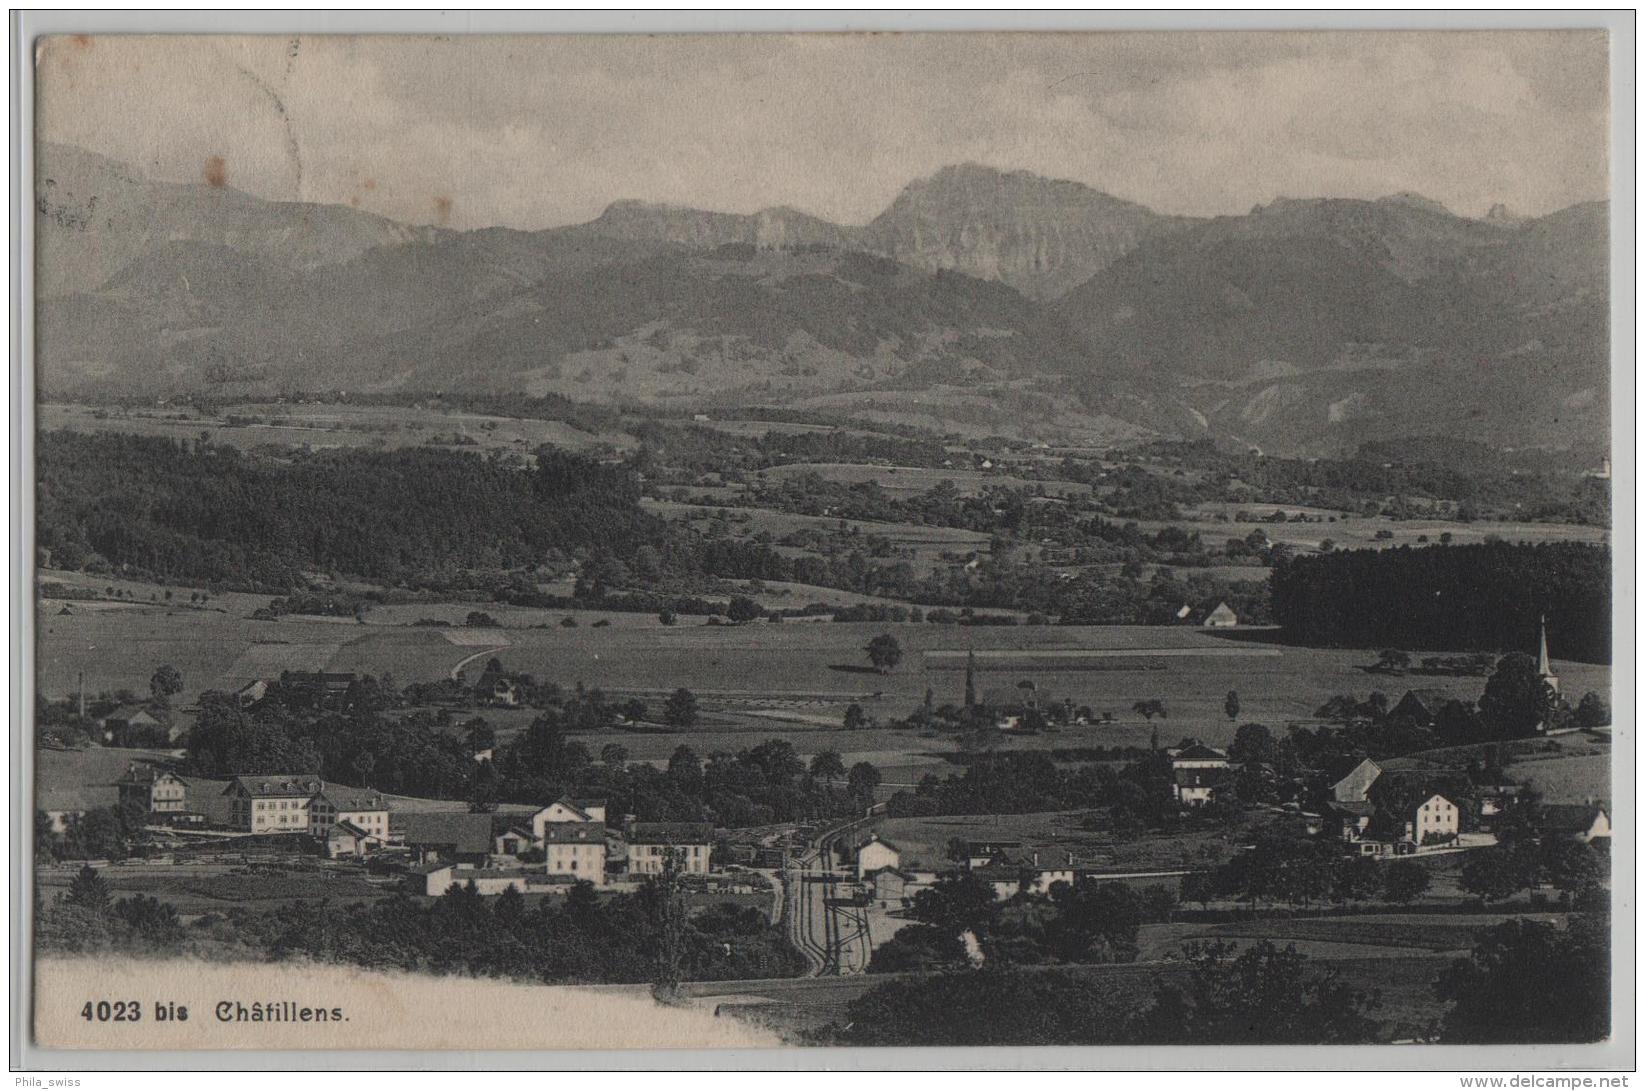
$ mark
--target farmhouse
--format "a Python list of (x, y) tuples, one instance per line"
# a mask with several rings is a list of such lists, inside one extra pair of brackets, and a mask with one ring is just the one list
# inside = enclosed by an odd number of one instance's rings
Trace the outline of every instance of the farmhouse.
[(1610, 820), (1605, 807), (1596, 804), (1587, 803), (1583, 804), (1544, 804), (1538, 810), (1536, 826), (1546, 834), (1591, 843), (1598, 839), (1608, 839), (1612, 836)]
[(328, 859), (335, 859), (365, 856), (382, 847), (385, 839), (384, 835), (366, 830), (345, 819), (334, 823), (330, 826), (323, 840), (323, 848)]
[(266, 697), (270, 683), (264, 679), (256, 679), (236, 690), (233, 695), (236, 704), (241, 708), (249, 708), (260, 702)]
[(482, 865), (488, 861), (493, 846), (491, 834), (492, 821), (490, 815), (447, 812), (409, 813), (404, 816), (403, 841), (421, 864), (440, 863)]
[(145, 813), (181, 813), (187, 810), (187, 784), (180, 776), (147, 763), (132, 762), (116, 785), (121, 808), (139, 808)]
[(1440, 711), (1445, 705), (1459, 699), (1448, 691), (1436, 688), (1409, 689), (1390, 711), (1390, 716), (1406, 719), (1423, 726), (1431, 727), (1435, 725)]
[(869, 840), (857, 847), (855, 854), (858, 880), (864, 880), (870, 874), (883, 868), (898, 868), (901, 858), (900, 851), (891, 843), (880, 839), (877, 834), (871, 834)]
[(1062, 865), (1041, 865), (1039, 852), (1028, 854), (1001, 853), (983, 866), (972, 870), (972, 874), (992, 887), (996, 900), (1006, 900), (1020, 893), (1048, 895), (1055, 882), (1076, 883), (1079, 874), (1071, 854), (1067, 854)]
[(1440, 841), (1454, 841), (1460, 830), (1460, 812), (1455, 803), (1436, 793), (1414, 806), (1407, 824), (1409, 831), (1408, 837), (1419, 846)]
[(269, 774), (235, 776), (223, 793), (231, 802), (231, 824), (234, 828), (254, 834), (271, 833), (302, 833), (308, 831), (310, 823), (310, 801), (323, 789), (323, 782), (314, 776)]
[(713, 838), (712, 829), (707, 823), (681, 823), (652, 822), (631, 824), (628, 832), (627, 869), (631, 876), (663, 873), (665, 861), (671, 857), (677, 861), (681, 873), (708, 875)]
[(586, 880), (597, 885), (604, 885), (606, 869), (606, 838), (603, 824), (584, 822), (549, 823), (545, 827), (543, 845), (546, 857), (546, 871), (548, 875), (569, 877), (574, 880)]
[(119, 746), (147, 744), (157, 732), (164, 732), (167, 741), (175, 741), (170, 728), (158, 717), (143, 707), (134, 705), (121, 705), (101, 720), (104, 742)]
[(1375, 762), (1369, 759), (1363, 759), (1331, 785), (1331, 796), (1336, 803), (1360, 803), (1368, 800), (1372, 786), (1382, 774), (1382, 768)]
[(1226, 602), (1219, 602), (1217, 606), (1208, 614), (1202, 624), (1207, 628), (1217, 628), (1234, 627), (1238, 625), (1238, 617)]
[(494, 816), (493, 829), (493, 855), (517, 856), (530, 851), (540, 843), (532, 831), (528, 822), (516, 816)]

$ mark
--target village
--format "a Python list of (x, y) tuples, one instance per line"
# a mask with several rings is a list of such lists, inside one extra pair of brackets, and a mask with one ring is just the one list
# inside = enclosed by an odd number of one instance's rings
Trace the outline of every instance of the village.
[[(1353, 896), (1406, 905), (1426, 893), (1457, 889), (1455, 870), (1441, 859), (1493, 849), (1506, 825), (1550, 845), (1609, 846), (1610, 818), (1603, 800), (1550, 804), (1503, 772), (1490, 747), (1468, 776), (1397, 760), (1345, 759), (1299, 767), (1282, 757), (1265, 729), (1253, 724), (1222, 748), (1189, 737), (1161, 746), (1157, 728), (1132, 768), (1155, 768), (1169, 795), (1169, 829), (1261, 828), (1268, 843), (1235, 844), (1198, 862), (1123, 866), (1113, 852), (1090, 852), (1080, 843), (1016, 837), (1020, 823), (977, 815), (940, 820), (953, 832), (942, 846), (905, 847), (895, 804), (870, 795), (841, 818), (730, 829), (699, 821), (647, 821), (611, 810), (601, 796), (565, 795), (534, 806), (417, 800), (296, 772), (238, 773), (223, 779), (180, 772), (181, 750), (131, 750), (132, 745), (177, 746), (185, 737), (163, 707), (126, 704), (98, 720), (104, 746), (133, 756), (106, 797), (93, 790), (41, 790), (38, 805), (47, 841), (75, 837), (94, 810), (111, 805), (141, 827), (140, 844), (110, 875), (176, 870), (193, 876), (296, 867), (330, 879), (352, 877), (376, 891), (436, 899), (459, 889), (487, 899), (506, 893), (564, 899), (579, 887), (604, 896), (636, 891), (665, 876), (698, 907), (726, 899), (758, 908), (805, 958), (808, 975), (854, 975), (877, 969), (876, 953), (918, 920), (921, 893), (968, 883), (1004, 907), (1102, 883), (1121, 883), (1183, 907), (1341, 901), (1343, 882)], [(960, 715), (1007, 738), (1063, 723), (1100, 731), (1108, 719), (1042, 693), (1033, 681), (983, 688), (975, 653), (966, 655)], [(248, 684), (230, 697), (243, 713), (295, 693), (321, 707), (340, 707), (362, 683), (354, 674), (290, 673)], [(1250, 883), (1236, 873), (1297, 864), (1295, 859), (1265, 859), (1279, 830), (1304, 847), (1319, 876), (1300, 885)], [(1410, 689), (1387, 712), (1400, 720), (1432, 726), (1450, 698), (1438, 690)], [(472, 689), (485, 707), (512, 707), (522, 699), (519, 683), (490, 667)], [(1399, 878), (1347, 880), (1355, 861), (1408, 861)], [(1534, 737), (1608, 739), (1608, 729), (1539, 724)], [(1543, 629), (1535, 657), (1538, 682), (1558, 693)], [(490, 764), (495, 755), (491, 735), (472, 732), (472, 761)], [(1520, 880), (1500, 880), (1481, 896), (1507, 897)], [(1233, 626), (1224, 606), (1202, 624)], [(64, 880), (81, 862), (67, 859), (58, 867)], [(1161, 839), (1138, 828), (1136, 843)], [(880, 959), (901, 966), (902, 954)]]

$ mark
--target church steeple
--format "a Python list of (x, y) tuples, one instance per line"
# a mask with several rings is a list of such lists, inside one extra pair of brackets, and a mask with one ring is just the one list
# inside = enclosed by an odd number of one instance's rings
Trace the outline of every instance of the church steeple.
[(1552, 670), (1548, 650), (1545, 614), (1540, 618), (1539, 629), (1538, 674), (1541, 680), (1557, 693), (1559, 688), (1559, 680)]

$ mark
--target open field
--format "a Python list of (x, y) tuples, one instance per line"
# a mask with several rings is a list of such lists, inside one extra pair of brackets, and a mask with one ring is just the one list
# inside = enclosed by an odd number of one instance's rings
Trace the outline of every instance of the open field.
[[(836, 724), (853, 701), (878, 718), (907, 715), (931, 688), (937, 704), (961, 701), (965, 652), (977, 650), (979, 690), (1033, 680), (1043, 701), (1069, 700), (1116, 716), (1115, 724), (1068, 729), (1011, 746), (1145, 745), (1155, 726), (1168, 741), (1191, 733), (1215, 744), (1232, 739), (1232, 726), (1221, 710), (1227, 691), (1239, 691), (1244, 719), (1278, 726), (1309, 718), (1328, 695), (1382, 690), (1395, 699), (1410, 685), (1434, 686), (1476, 699), (1484, 681), (1472, 678), (1390, 678), (1363, 671), (1375, 657), (1365, 650), (1306, 648), (1265, 642), (1252, 632), (1233, 642), (1193, 628), (1042, 626), (984, 627), (858, 623), (709, 626), (692, 617), (665, 628), (652, 615), (538, 610), (548, 628), (467, 629), (460, 635), (482, 642), (458, 647), (444, 629), (410, 626), (405, 620), (447, 612), (428, 605), (383, 608), (360, 623), (292, 617), (266, 622), (209, 610), (141, 606), (52, 614), (41, 620), (37, 653), (40, 692), (51, 697), (69, 695), (81, 670), (89, 693), (126, 687), (141, 694), (156, 666), (169, 662), (183, 673), (186, 696), (245, 683), (282, 665), (392, 675), (399, 684), (442, 679), (462, 661), (493, 646), (506, 667), (567, 685), (582, 684), (651, 699), (684, 684), (698, 693), (708, 714), (722, 711), (786, 726)], [(1568, 692), (1609, 691), (1609, 667), (1561, 661), (1555, 664)], [(881, 631), (894, 634), (906, 652), (899, 667), (883, 675), (870, 669), (861, 648)], [(1136, 701), (1150, 698), (1164, 700), (1168, 718), (1148, 724), (1129, 711)], [(454, 604), (452, 614), (483, 607), (501, 620), (516, 620), (510, 609)], [(236, 607), (267, 604), (255, 595), (222, 602)], [(575, 629), (558, 626), (567, 613), (580, 619)], [(813, 748), (847, 749), (821, 740)]]
[(1537, 789), (1547, 803), (1580, 803), (1589, 801), (1614, 799), (1610, 754), (1591, 754), (1533, 761), (1517, 761), (1509, 767), (1510, 775), (1524, 780)]
[[(1230, 538), (1243, 538), (1254, 529), (1261, 529), (1271, 541), (1287, 544), (1302, 552), (1317, 551), (1324, 540), (1331, 540), (1337, 549), (1384, 548), (1437, 544), (1444, 533), (1451, 533), (1453, 544), (1478, 544), (1491, 537), (1506, 541), (1535, 543), (1559, 541), (1610, 542), (1609, 528), (1583, 525), (1552, 523), (1459, 522), (1440, 520), (1394, 520), (1382, 517), (1338, 516), (1336, 522), (1298, 523), (1241, 523), (1189, 518), (1177, 520), (1137, 520), (1140, 530), (1151, 533), (1172, 526), (1200, 535), (1203, 541), (1216, 545)], [(1377, 539), (1378, 532), (1388, 532), (1392, 538)], [(1285, 508), (1288, 512), (1307, 509)]]
[[(276, 908), (293, 900), (330, 899), (334, 904), (376, 900), (393, 895), (396, 885), (383, 882), (369, 882), (358, 873), (316, 868), (305, 869), (229, 868), (218, 865), (131, 865), (108, 866), (99, 870), (117, 898), (139, 893), (157, 897), (175, 906), (181, 915), (220, 912), (232, 907), (255, 909)], [(36, 872), (42, 895), (49, 900), (67, 889), (75, 874), (76, 868), (41, 868)]]
[(1062, 481), (1034, 481), (994, 470), (978, 470), (960, 466), (932, 468), (843, 463), (793, 463), (761, 470), (761, 476), (773, 480), (782, 480), (813, 472), (826, 481), (847, 484), (877, 483), (892, 497), (914, 495), (926, 492), (945, 481), (951, 481), (961, 495), (979, 495), (990, 486), (1006, 488), (1033, 489), (1042, 485), (1048, 495), (1089, 495), (1090, 487), (1084, 484)]
[(39, 427), (44, 430), (65, 428), (85, 432), (101, 431), (193, 440), (206, 431), (213, 442), (248, 449), (272, 444), (311, 448), (366, 447), (387, 449), (433, 443), (458, 446), (468, 450), (508, 450), (524, 454), (544, 444), (571, 449), (603, 448), (628, 449), (637, 442), (624, 433), (589, 434), (562, 422), (481, 415), (430, 408), (328, 404), (250, 404), (225, 407), (220, 414), (207, 416), (185, 407), (107, 410), (79, 405), (48, 403), (39, 407)]

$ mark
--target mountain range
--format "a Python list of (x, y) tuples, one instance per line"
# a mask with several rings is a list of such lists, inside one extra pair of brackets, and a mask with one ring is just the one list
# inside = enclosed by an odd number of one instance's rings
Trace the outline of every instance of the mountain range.
[(1593, 451), (1608, 443), (1608, 207), (1600, 202), (1528, 219), (1498, 209), (1476, 221), (1408, 192), (1379, 200), (1281, 199), (1240, 216), (1168, 217), (1076, 182), (960, 164), (910, 184), (869, 224), (842, 226), (788, 207), (742, 215), (618, 199), (590, 223), (533, 231), (497, 228), (463, 231), (401, 224), (346, 206), (266, 201), (223, 186), (154, 182), (131, 167), (77, 148), (43, 144), (37, 157), (39, 384), (45, 397), (355, 390), (553, 392), (584, 400), (708, 407), (767, 403), (844, 410), (866, 417), (1080, 442), (1205, 435), (1280, 453), (1327, 454), (1397, 437), (1443, 435), (1508, 447)]

